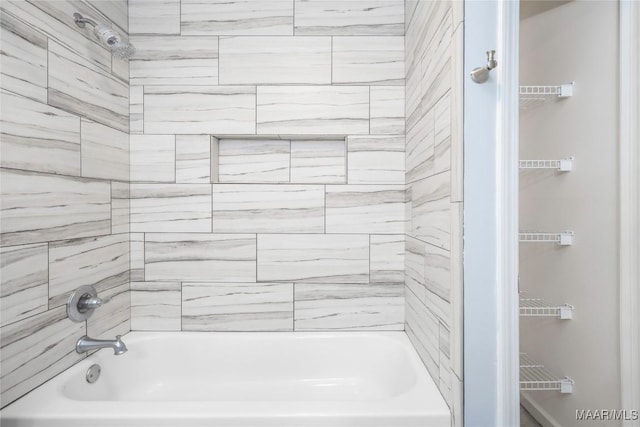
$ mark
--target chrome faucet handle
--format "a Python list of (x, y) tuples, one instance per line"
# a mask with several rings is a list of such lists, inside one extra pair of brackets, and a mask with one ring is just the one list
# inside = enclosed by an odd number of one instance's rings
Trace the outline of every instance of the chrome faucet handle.
[(84, 285), (79, 288), (69, 296), (66, 306), (69, 319), (75, 322), (82, 322), (89, 318), (95, 309), (109, 302), (110, 298), (105, 299), (99, 298), (95, 288), (90, 285)]
[(110, 301), (110, 298), (104, 299), (100, 299), (102, 298), (96, 296), (94, 297), (88, 294), (84, 294), (77, 303), (78, 309), (81, 312), (91, 310), (98, 308)]

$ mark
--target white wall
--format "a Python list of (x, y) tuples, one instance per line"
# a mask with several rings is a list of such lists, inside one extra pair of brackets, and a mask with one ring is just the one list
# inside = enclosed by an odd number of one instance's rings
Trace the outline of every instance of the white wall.
[(521, 348), (557, 374), (570, 376), (576, 382), (574, 394), (564, 395), (554, 392), (535, 392), (527, 395), (562, 426), (589, 425), (575, 420), (575, 409), (620, 408), (619, 378), (618, 245), (617, 203), (618, 97), (618, 2), (602, 1), (574, 1), (525, 19), (521, 23), (521, 84), (559, 84), (576, 80), (575, 97), (551, 103), (520, 113), (520, 159), (555, 159), (573, 155), (576, 159), (574, 171), (566, 174), (537, 171), (521, 173), (520, 230), (552, 231), (569, 229), (575, 231), (575, 244), (570, 247), (521, 244), (520, 286), (530, 297), (543, 298), (552, 303), (569, 303), (575, 306), (574, 319), (566, 321), (550, 318), (521, 318)]

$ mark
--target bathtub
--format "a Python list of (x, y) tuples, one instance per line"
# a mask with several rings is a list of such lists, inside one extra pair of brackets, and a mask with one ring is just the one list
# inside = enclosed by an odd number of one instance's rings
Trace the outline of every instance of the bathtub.
[[(294, 427), (321, 426), (382, 427), (450, 427), (450, 411), (404, 332), (210, 333), (188, 332), (131, 332), (123, 338), (130, 351), (115, 357), (111, 349), (100, 350), (0, 411), (1, 427), (145, 426), (149, 427), (252, 426)], [(101, 376), (94, 384), (87, 383), (85, 376), (88, 369), (94, 363), (101, 365)]]

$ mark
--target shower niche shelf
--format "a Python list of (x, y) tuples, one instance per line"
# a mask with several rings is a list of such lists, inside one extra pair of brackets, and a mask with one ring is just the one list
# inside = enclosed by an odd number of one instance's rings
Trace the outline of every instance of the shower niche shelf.
[(542, 105), (548, 101), (554, 99), (561, 99), (573, 96), (574, 82), (553, 86), (538, 86), (524, 85), (519, 87), (520, 109), (524, 110)]
[(573, 318), (573, 313), (574, 307), (569, 304), (565, 304), (557, 306), (546, 304), (543, 299), (533, 298), (520, 298), (520, 317), (556, 317), (563, 320), (568, 320)]
[(558, 391), (564, 394), (573, 393), (574, 380), (568, 377), (560, 378), (557, 377), (541, 364), (539, 364), (533, 360), (525, 353), (520, 353), (520, 390), (525, 391), (540, 391), (547, 390)]
[(519, 160), (519, 166), (520, 170), (545, 169), (552, 169), (556, 170), (560, 172), (568, 172), (573, 170), (573, 165), (574, 157), (568, 157), (563, 159), (557, 160)]
[(574, 232), (572, 231), (566, 231), (562, 232), (555, 233), (549, 232), (519, 232), (519, 243), (555, 243), (562, 246), (568, 246), (573, 244)]

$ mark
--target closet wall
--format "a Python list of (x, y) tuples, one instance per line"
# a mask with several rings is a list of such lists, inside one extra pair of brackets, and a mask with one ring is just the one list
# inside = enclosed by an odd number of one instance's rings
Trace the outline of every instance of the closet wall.
[(574, 97), (556, 100), (520, 112), (520, 159), (558, 159), (575, 155), (574, 171), (566, 172), (533, 170), (520, 173), (520, 229), (530, 231), (575, 231), (573, 246), (560, 246), (556, 244), (520, 244), (520, 290), (529, 298), (543, 298), (550, 304), (568, 303), (576, 306), (572, 321), (553, 318), (521, 318), (521, 349), (559, 376), (568, 376), (576, 381), (573, 394), (561, 394), (555, 391), (540, 391), (523, 393), (523, 402), (534, 406), (543, 425), (554, 420), (557, 426), (598, 425), (576, 420), (575, 409), (620, 408), (619, 373), (618, 248), (617, 172), (618, 127), (618, 8), (616, 2), (573, 1), (557, 3), (555, 8), (540, 12), (532, 10), (536, 2), (521, 2), (524, 18), (521, 22), (520, 47), (520, 76), (522, 85), (555, 85), (575, 81)]

